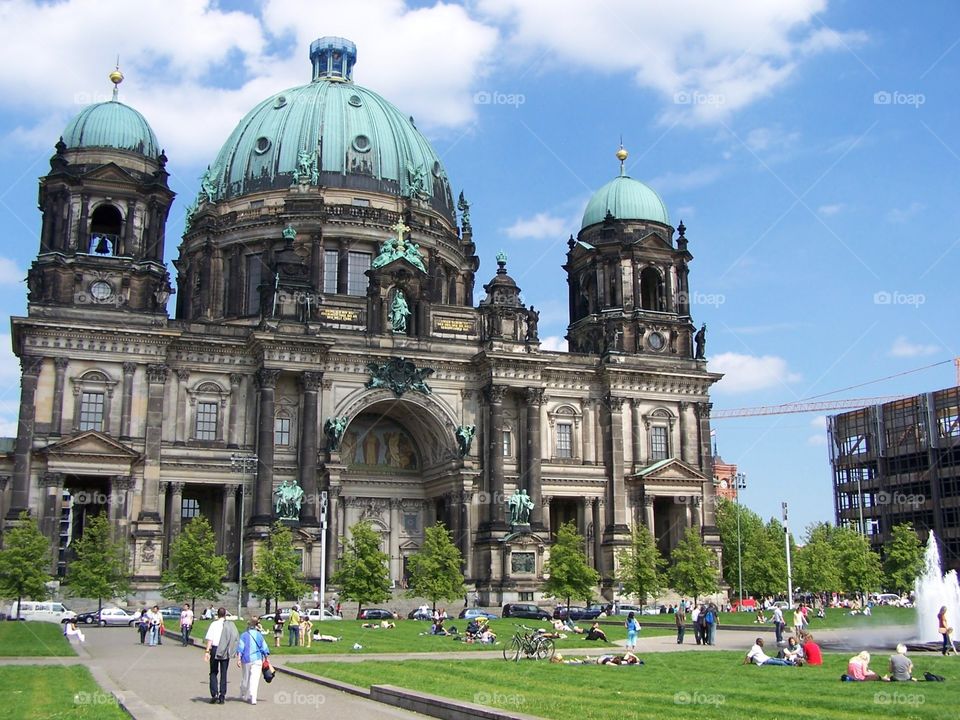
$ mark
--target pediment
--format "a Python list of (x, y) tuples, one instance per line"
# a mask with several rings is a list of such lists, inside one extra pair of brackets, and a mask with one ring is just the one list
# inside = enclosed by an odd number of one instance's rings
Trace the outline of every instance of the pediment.
[(672, 243), (657, 232), (652, 230), (631, 244), (648, 248), (658, 248), (668, 250), (674, 250)]
[(635, 473), (629, 477), (650, 481), (656, 480), (674, 482), (704, 482), (707, 478), (698, 470), (692, 466), (676, 458), (661, 460)]
[(112, 182), (125, 183), (138, 182), (136, 178), (118, 165), (111, 162), (97, 167), (83, 175), (84, 180), (94, 180), (104, 182)]
[(420, 275), (426, 275), (425, 272), (404, 257), (398, 257), (383, 265), (375, 268), (371, 268), (370, 273), (377, 274), (391, 275), (395, 273), (407, 273), (415, 276)]
[(143, 458), (141, 454), (122, 443), (100, 432), (91, 430), (80, 433), (43, 448), (40, 452), (48, 456), (58, 457), (62, 459), (82, 457), (92, 457), (107, 458), (129, 462), (136, 462)]

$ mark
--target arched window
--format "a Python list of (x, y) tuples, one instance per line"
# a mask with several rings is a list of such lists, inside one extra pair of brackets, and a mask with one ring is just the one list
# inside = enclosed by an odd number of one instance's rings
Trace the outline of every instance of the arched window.
[(103, 204), (96, 208), (91, 216), (90, 233), (90, 243), (88, 252), (104, 255), (116, 254), (121, 235), (123, 220), (121, 213), (116, 207), (110, 204)]
[(663, 311), (665, 308), (663, 277), (655, 267), (649, 266), (642, 270), (640, 274), (641, 292), (641, 305), (643, 310)]

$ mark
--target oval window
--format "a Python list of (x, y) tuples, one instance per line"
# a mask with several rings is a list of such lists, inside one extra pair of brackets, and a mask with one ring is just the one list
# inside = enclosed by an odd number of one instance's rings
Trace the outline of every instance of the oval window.
[(432, 171), (433, 175), (438, 178), (442, 177), (443, 173), (442, 167), (438, 160), (433, 163)]
[(277, 97), (274, 103), (274, 109), (279, 109), (283, 107), (287, 104), (287, 100), (285, 96), (282, 95)]
[(359, 135), (354, 138), (352, 145), (357, 152), (364, 153), (368, 152), (371, 147), (370, 139), (364, 135)]
[(348, 100), (348, 104), (354, 107), (361, 107), (363, 103), (361, 98), (355, 94), (350, 96)]
[(266, 137), (262, 136), (257, 139), (255, 145), (255, 153), (260, 154), (266, 153), (270, 149), (271, 145), (271, 141)]

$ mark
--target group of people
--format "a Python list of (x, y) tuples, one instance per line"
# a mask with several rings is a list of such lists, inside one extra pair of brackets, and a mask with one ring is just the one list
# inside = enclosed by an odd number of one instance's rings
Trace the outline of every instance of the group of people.
[(133, 625), (139, 633), (140, 640), (140, 644), (146, 644), (150, 646), (162, 645), (162, 639), (164, 631), (163, 618), (158, 605), (154, 605), (151, 609), (144, 607), (135, 615)]
[(758, 666), (787, 666), (822, 665), (822, 653), (812, 634), (807, 633), (799, 636), (800, 641), (794, 636), (789, 637), (786, 644), (778, 652), (776, 657), (769, 657), (764, 650), (764, 641), (762, 637), (757, 637), (754, 644), (744, 657), (743, 664), (752, 664)]
[(335, 636), (328, 636), (334, 639), (326, 640), (327, 636), (313, 630), (313, 624), (307, 613), (303, 612), (299, 604), (295, 604), (291, 610), (286, 620), (282, 617), (281, 609), (277, 607), (273, 616), (273, 632), (275, 647), (280, 647), (284, 625), (286, 625), (288, 634), (288, 647), (312, 647), (313, 640), (324, 641), (336, 641), (340, 639)]
[[(718, 625), (719, 611), (716, 605), (712, 602), (693, 607), (689, 614), (690, 621), (693, 627), (696, 645), (716, 645), (716, 630)], [(682, 603), (675, 616), (677, 627), (677, 644), (682, 644), (684, 639), (686, 616), (685, 607)]]
[(885, 681), (906, 682), (917, 681), (913, 676), (913, 662), (906, 656), (907, 650), (905, 645), (901, 643), (896, 646), (896, 651), (889, 659), (889, 674), (881, 676), (870, 668), (871, 656), (869, 652), (863, 650), (848, 661), (847, 673), (843, 676), (843, 680), (856, 681)]
[(268, 658), (270, 654), (258, 616), (252, 616), (248, 621), (246, 630), (240, 634), (233, 622), (226, 620), (227, 611), (221, 606), (217, 611), (215, 620), (209, 625), (204, 639), (205, 645), (204, 659), (209, 665), (209, 688), (211, 697), (210, 704), (224, 704), (227, 686), (227, 674), (231, 658), (235, 658), (236, 664), (242, 673), (240, 689), (241, 699), (253, 705), (257, 704), (260, 677), (271, 672)]

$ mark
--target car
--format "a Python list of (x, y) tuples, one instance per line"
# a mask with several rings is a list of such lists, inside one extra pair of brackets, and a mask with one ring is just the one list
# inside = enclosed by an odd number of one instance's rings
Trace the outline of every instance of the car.
[(179, 620), (182, 610), (182, 606), (167, 606), (160, 609), (160, 613), (164, 619), (174, 619)]
[(99, 611), (95, 610), (78, 614), (75, 619), (78, 624), (106, 626), (132, 626), (136, 619), (137, 615), (128, 612), (120, 608), (109, 606), (103, 608)]
[(322, 614), (322, 621), (338, 621), (343, 619), (342, 616), (335, 613), (326, 608), (311, 608), (306, 611), (306, 615), (311, 622), (320, 622)]
[(588, 607), (576, 606), (569, 606), (562, 605), (555, 608), (553, 614), (553, 618), (563, 620), (568, 618), (573, 621), (592, 620), (600, 616), (605, 611), (606, 605), (592, 605)]
[(397, 618), (396, 614), (389, 610), (376, 608), (368, 608), (360, 611), (357, 618), (363, 620), (384, 620), (395, 619)]
[(35, 601), (23, 600), (18, 604), (15, 600), (11, 605), (8, 618), (17, 620), (19, 612), (19, 620), (41, 621), (63, 623), (76, 618), (76, 613), (72, 611), (61, 603), (54, 601)]
[(643, 614), (643, 609), (640, 605), (626, 604), (619, 604), (617, 607), (617, 615), (625, 616), (632, 612), (636, 615), (640, 615)]
[(408, 619), (431, 621), (433, 620), (433, 611), (428, 608), (421, 606), (409, 612), (407, 616)]
[(537, 620), (551, 620), (550, 613), (534, 604), (528, 603), (508, 603), (503, 606), (502, 617), (506, 618), (508, 617), (534, 619)]
[(782, 610), (786, 610), (790, 609), (790, 604), (786, 601), (776, 601), (772, 604), (771, 608), (776, 607)]
[(464, 608), (458, 615), (459, 618), (468, 620), (482, 617), (488, 620), (498, 619), (497, 615), (486, 611), (481, 608)]
[(647, 605), (642, 607), (641, 614), (644, 615), (649, 615), (647, 616), (657, 615), (661, 614), (660, 609), (660, 605)]
[(909, 605), (909, 601), (905, 601), (900, 595), (892, 593), (883, 593), (876, 596), (876, 602), (882, 605), (887, 605), (900, 607)]

